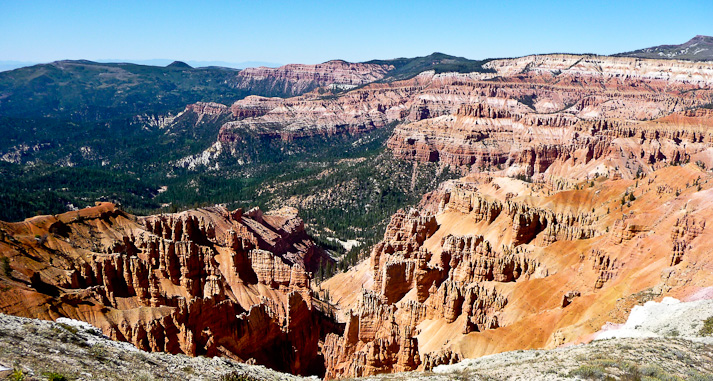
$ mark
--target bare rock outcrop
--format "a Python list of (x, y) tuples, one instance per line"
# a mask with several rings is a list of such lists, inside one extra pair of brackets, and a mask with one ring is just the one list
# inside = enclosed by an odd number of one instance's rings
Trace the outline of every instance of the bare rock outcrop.
[(286, 65), (276, 68), (261, 67), (255, 68), (247, 68), (239, 72), (230, 84), (237, 88), (248, 90), (255, 93), (271, 94), (275, 96), (296, 96), (310, 91), (319, 87), (331, 86), (338, 89), (346, 89), (372, 82), (381, 78), (393, 67), (388, 65), (383, 65), (360, 63), (349, 63), (338, 59), (320, 64), (312, 65), (294, 64)]
[[(616, 321), (636, 303), (667, 295), (707, 295), (712, 284), (708, 274), (713, 265), (707, 253), (711, 244), (701, 237), (708, 236), (704, 216), (709, 215), (709, 176), (698, 163), (681, 166), (665, 166), (634, 179), (600, 177), (561, 188), (557, 182), (528, 182), (491, 173), (472, 173), (429, 194), (422, 204), (431, 212), (412, 211), (395, 214), (381, 242), (375, 246), (365, 267), (372, 275), (355, 304), (343, 306), (349, 320), (344, 336), (333, 335), (325, 343), (325, 352), (333, 354), (326, 364), (328, 377), (351, 377), (399, 370), (396, 359), (409, 353), (418, 369), (427, 369), (462, 358), (475, 357), (507, 350), (550, 347), (584, 341), (607, 321)], [(612, 128), (615, 124), (593, 123), (590, 128)]]
[[(234, 147), (251, 134), (288, 141), (317, 135), (358, 134), (400, 122), (388, 144), (397, 157), (430, 162), (440, 161), (454, 166), (473, 166), (477, 168), (495, 168), (518, 163), (520, 171), (529, 175), (547, 172), (555, 163), (585, 164), (629, 147), (618, 140), (624, 137), (644, 136), (646, 140), (645, 156), (629, 163), (649, 167), (662, 161), (683, 161), (701, 151), (699, 146), (679, 142), (699, 143), (710, 132), (692, 125), (687, 133), (663, 133), (667, 128), (649, 123), (629, 123), (656, 120), (692, 110), (713, 102), (712, 80), (713, 66), (709, 63), (680, 63), (669, 61), (570, 55), (547, 55), (489, 62), (488, 66), (498, 74), (425, 72), (407, 80), (377, 83), (391, 67), (385, 65), (357, 64), (333, 61), (318, 65), (287, 65), (278, 69), (264, 68), (245, 69), (237, 74), (234, 86), (260, 91), (264, 95), (299, 95), (288, 99), (250, 96), (231, 105), (232, 120), (223, 124), (217, 138), (232, 155), (240, 155)], [(670, 138), (675, 144), (658, 145), (655, 138), (657, 133), (668, 138), (671, 134), (684, 136)], [(351, 90), (335, 94), (309, 90), (324, 86)], [(601, 125), (601, 129), (591, 129), (590, 125)], [(696, 70), (689, 77), (686, 70)]]
[(671, 238), (673, 242), (671, 265), (674, 266), (681, 262), (686, 251), (689, 250), (689, 246), (690, 242), (701, 234), (706, 225), (704, 220), (697, 219), (686, 214), (685, 216), (676, 220), (674, 227), (671, 233)]
[[(389, 371), (400, 371), (433, 366), (460, 358), (458, 354), (451, 353), (431, 354), (422, 358), (418, 339), (419, 325), (425, 321), (442, 321), (446, 324), (459, 322), (459, 332), (463, 334), (492, 330), (501, 326), (498, 315), (508, 303), (508, 298), (495, 288), (483, 284), (487, 282), (505, 283), (532, 276), (540, 264), (528, 256), (529, 252), (519, 247), (505, 247), (502, 252), (495, 251), (482, 236), (465, 236), (447, 235), (440, 240), (441, 253), (434, 255), (425, 245), (440, 229), (433, 215), (422, 215), (415, 209), (407, 213), (401, 210), (393, 217), (384, 234), (384, 240), (373, 248), (370, 261), (374, 282), (373, 291), (363, 290), (355, 308), (347, 312), (347, 323), (343, 337), (332, 334), (325, 343), (327, 378), (364, 376)], [(451, 197), (450, 202), (471, 212), (471, 203), (463, 202), (461, 197)]]

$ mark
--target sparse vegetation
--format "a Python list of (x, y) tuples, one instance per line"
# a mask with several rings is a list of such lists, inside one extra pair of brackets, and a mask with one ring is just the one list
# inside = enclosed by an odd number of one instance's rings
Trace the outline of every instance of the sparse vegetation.
[(615, 380), (638, 381), (646, 380), (649, 381), (668, 381), (683, 380), (683, 378), (670, 374), (660, 367), (655, 365), (639, 365), (626, 361), (604, 358), (592, 360), (590, 364), (583, 365), (575, 369), (569, 373), (569, 377), (579, 377), (583, 379), (594, 380)]
[(514, 176), (515, 179), (529, 183), (532, 183), (532, 177), (524, 173), (520, 173)]
[(60, 373), (56, 372), (46, 372), (42, 374), (46, 379), (48, 381), (69, 381), (70, 379), (66, 376)]
[(132, 381), (153, 381), (155, 378), (151, 375), (144, 372), (142, 373), (137, 375), (132, 378)]
[(22, 370), (20, 369), (15, 368), (11, 374), (9, 375), (9, 379), (12, 381), (24, 381), (26, 377), (25, 376)]
[(578, 368), (570, 372), (569, 375), (573, 377), (576, 376), (586, 379), (604, 379), (605, 375), (605, 371), (603, 367), (595, 365), (583, 365)]
[(712, 336), (713, 334), (713, 316), (710, 317), (704, 320), (703, 325), (699, 331), (700, 336)]
[(220, 381), (259, 381), (259, 380), (255, 378), (245, 374), (237, 372), (233, 372), (228, 374), (223, 375), (220, 377)]
[(89, 348), (89, 352), (92, 357), (100, 361), (105, 361), (107, 358), (108, 352), (105, 346), (104, 345), (99, 343), (100, 344), (95, 344)]
[(62, 323), (57, 323), (58, 325), (67, 331), (73, 334), (77, 334), (78, 330), (78, 328), (74, 326), (68, 324)]
[(676, 337), (680, 336), (680, 332), (675, 328), (674, 328), (666, 332), (666, 336), (671, 337)]
[(535, 103), (536, 95), (524, 95), (522, 96), (517, 98), (517, 101), (529, 107), (533, 110), (535, 110)]
[(0, 258), (0, 271), (7, 277), (11, 277), (12, 273), (12, 269), (9, 263), (9, 258), (7, 257), (4, 257)]

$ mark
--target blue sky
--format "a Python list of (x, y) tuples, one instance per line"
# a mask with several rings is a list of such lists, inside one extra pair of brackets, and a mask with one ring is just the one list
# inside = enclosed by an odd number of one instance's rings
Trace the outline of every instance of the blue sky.
[(0, 0), (0, 60), (45, 62), (62, 59), (110, 59), (133, 60), (164, 59), (237, 62), (250, 61), (285, 63), (317, 63), (332, 59), (358, 61), (427, 55), (436, 51), (469, 58), (508, 57), (537, 53), (561, 52), (609, 54), (662, 44), (682, 43), (697, 34), (713, 35), (713, 0), (626, 1), (506, 1), (257, 1), (29, 1)]

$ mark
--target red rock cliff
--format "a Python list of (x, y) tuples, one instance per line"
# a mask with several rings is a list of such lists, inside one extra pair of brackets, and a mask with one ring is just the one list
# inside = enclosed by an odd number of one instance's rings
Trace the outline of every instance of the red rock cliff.
[(305, 233), (302, 221), (293, 208), (266, 214), (257, 209), (244, 213), (240, 210), (231, 212), (219, 207), (208, 208), (173, 214), (137, 218), (118, 209), (113, 204), (102, 204), (95, 207), (55, 216), (40, 216), (18, 223), (0, 223), (0, 255), (8, 261), (9, 269), (1, 276), (0, 311), (35, 318), (53, 319), (63, 316), (86, 321), (98, 327), (112, 339), (127, 341), (144, 350), (212, 356), (227, 356), (245, 361), (253, 359), (258, 363), (296, 374), (319, 373), (322, 363), (318, 345), (330, 327), (336, 327), (324, 313), (324, 306), (314, 304), (310, 287), (310, 272), (322, 254)]

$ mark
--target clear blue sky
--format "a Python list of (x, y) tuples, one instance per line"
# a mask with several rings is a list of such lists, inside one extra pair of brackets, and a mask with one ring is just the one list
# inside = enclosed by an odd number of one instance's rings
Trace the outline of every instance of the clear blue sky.
[(258, 61), (285, 63), (316, 63), (338, 58), (353, 61), (426, 55), (436, 51), (469, 58), (508, 57), (537, 53), (560, 52), (609, 54), (662, 44), (682, 43), (697, 34), (713, 35), (713, 0), (595, 1), (398, 1), (339, 0), (325, 1), (103, 1), (28, 1), (0, 0), (0, 60), (44, 62), (62, 59), (120, 59), (129, 60), (164, 59), (237, 62)]

